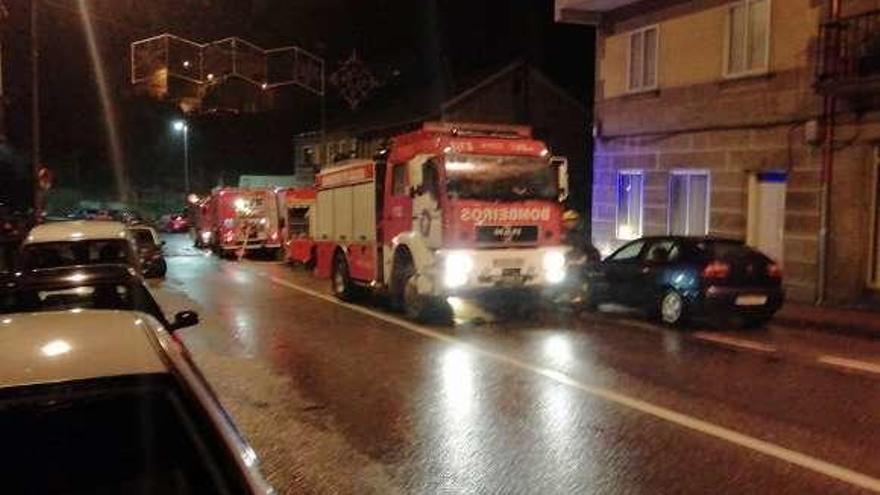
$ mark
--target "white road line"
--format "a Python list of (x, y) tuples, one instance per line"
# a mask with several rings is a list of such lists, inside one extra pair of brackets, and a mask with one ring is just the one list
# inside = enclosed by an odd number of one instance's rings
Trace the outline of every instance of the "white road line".
[(728, 336), (719, 334), (704, 332), (695, 332), (692, 336), (697, 339), (734, 347), (741, 348), (764, 353), (773, 353), (777, 350), (775, 346), (758, 342)]
[(880, 374), (880, 363), (873, 363), (854, 359), (846, 358), (830, 355), (821, 355), (816, 360), (822, 363), (854, 370), (878, 374)]
[(267, 277), (274, 283), (341, 306), (392, 324), (426, 337), (468, 348), (473, 352), (522, 370), (528, 371), (579, 390), (585, 393), (666, 421), (766, 455), (777, 459), (855, 486), (875, 492), (880, 493), (880, 479), (747, 435), (685, 414), (607, 389), (579, 382), (567, 375), (556, 370), (529, 363), (507, 355), (483, 349), (451, 336), (405, 320), (360, 306), (344, 303), (331, 296), (258, 271), (261, 276)]

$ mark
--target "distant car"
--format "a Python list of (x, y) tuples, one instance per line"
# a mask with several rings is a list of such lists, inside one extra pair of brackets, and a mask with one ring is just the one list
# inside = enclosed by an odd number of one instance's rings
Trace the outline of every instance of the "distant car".
[(169, 215), (167, 222), (164, 224), (164, 231), (171, 233), (178, 233), (187, 232), (190, 227), (190, 222), (186, 213), (177, 213)]
[(2, 278), (3, 284), (0, 288), (0, 313), (24, 313), (49, 311), (94, 309), (139, 311), (151, 315), (170, 331), (198, 324), (198, 315), (191, 311), (182, 311), (176, 314), (172, 322), (167, 321), (164, 313), (138, 275), (127, 265), (93, 265), (88, 266), (42, 269), (22, 272)]
[(669, 236), (643, 238), (627, 243), (606, 259), (590, 268), (585, 279), (583, 302), (591, 308), (603, 303), (614, 303), (644, 309), (668, 325), (682, 324), (691, 318), (708, 317), (737, 317), (747, 326), (760, 326), (769, 320), (780, 308), (784, 299), (781, 268), (765, 255), (737, 241), (717, 238), (702, 238)]
[(166, 276), (167, 266), (163, 251), (164, 241), (161, 240), (156, 230), (151, 227), (144, 225), (136, 225), (127, 227), (134, 241), (142, 268), (144, 276), (148, 278), (160, 278)]
[(48, 223), (34, 227), (27, 236), (21, 248), (18, 264), (22, 270), (46, 269), (70, 266), (80, 266), (100, 264), (126, 264), (140, 273), (141, 267), (131, 237), (123, 224), (111, 221), (94, 221), (80, 220)]
[(0, 318), (0, 352), (4, 356), (0, 363), (0, 434), (11, 451), (4, 458), (4, 493), (244, 493), (271, 493), (271, 488), (259, 472), (256, 454), (239, 433), (184, 348), (151, 317), (138, 312), (82, 310), (10, 315)]

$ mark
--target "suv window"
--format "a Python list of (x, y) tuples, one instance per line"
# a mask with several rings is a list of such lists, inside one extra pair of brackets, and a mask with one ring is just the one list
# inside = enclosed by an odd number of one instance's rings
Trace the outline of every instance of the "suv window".
[(672, 240), (653, 241), (647, 249), (644, 257), (646, 262), (655, 263), (663, 263), (675, 261), (677, 260), (680, 254), (679, 244)]
[(624, 261), (637, 259), (640, 254), (645, 243), (643, 240), (637, 240), (625, 245), (609, 257), (610, 260), (615, 261)]
[(0, 313), (10, 313), (56, 311), (78, 309), (131, 310), (144, 312), (156, 318), (164, 325), (169, 326), (163, 313), (149, 292), (142, 285), (134, 283), (101, 283), (88, 285), (61, 287), (18, 288), (0, 293)]
[(25, 269), (44, 269), (68, 266), (98, 264), (131, 264), (130, 245), (127, 240), (115, 239), (113, 240), (88, 240), (69, 242), (55, 242), (37, 243), (26, 245), (23, 250), (23, 264)]

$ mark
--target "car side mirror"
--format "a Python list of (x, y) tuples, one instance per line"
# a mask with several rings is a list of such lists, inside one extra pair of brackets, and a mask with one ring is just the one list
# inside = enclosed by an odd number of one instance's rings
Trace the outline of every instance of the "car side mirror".
[(169, 330), (174, 332), (180, 329), (194, 326), (199, 323), (199, 316), (195, 311), (185, 310), (175, 314), (174, 319)]

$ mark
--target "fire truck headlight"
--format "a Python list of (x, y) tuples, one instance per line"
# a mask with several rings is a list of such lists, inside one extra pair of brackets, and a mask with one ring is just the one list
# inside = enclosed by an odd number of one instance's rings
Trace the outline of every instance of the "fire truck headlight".
[(460, 251), (453, 251), (446, 254), (444, 269), (444, 284), (449, 288), (456, 288), (464, 285), (468, 282), (468, 277), (474, 266), (473, 258), (469, 253)]
[(245, 210), (247, 206), (246, 202), (244, 198), (236, 198), (233, 203), (234, 208), (238, 211), (241, 212)]
[(544, 255), (543, 266), (545, 272), (545, 276), (548, 283), (555, 284), (562, 282), (565, 277), (566, 260), (565, 255), (562, 251), (549, 251)]
[(211, 238), (211, 234), (212, 235), (210, 231), (205, 231), (201, 232), (201, 238), (202, 242), (206, 243), (210, 242)]

